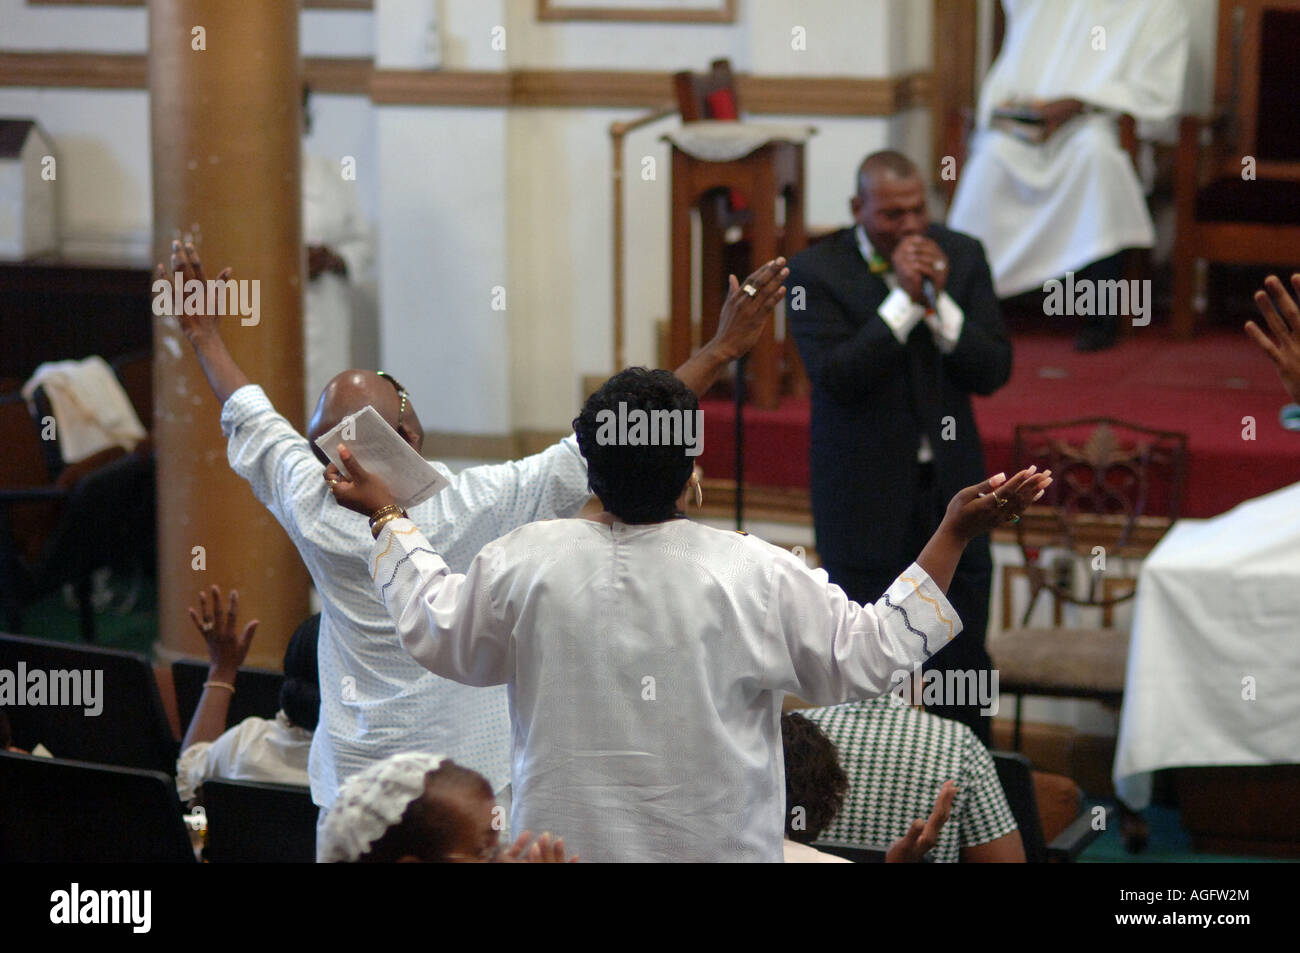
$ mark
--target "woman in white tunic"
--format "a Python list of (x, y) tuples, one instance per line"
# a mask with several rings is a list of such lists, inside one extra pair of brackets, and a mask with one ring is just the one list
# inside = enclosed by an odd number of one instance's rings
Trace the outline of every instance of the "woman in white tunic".
[(960, 631), (960, 622), (944, 595), (966, 541), (1017, 515), (1049, 482), (1047, 473), (997, 477), (957, 494), (933, 540), (874, 606), (858, 606), (795, 555), (750, 536), (716, 529), (683, 519), (677, 505), (691, 478), (690, 430), (699, 415), (697, 398), (670, 373), (633, 368), (613, 377), (589, 399), (574, 424), (593, 490), (605, 507), (597, 517), (531, 523), (484, 547), (465, 575), (453, 574), (415, 525), (402, 517), (388, 490), (345, 451), (349, 481), (332, 464), (325, 474), (339, 503), (371, 516), (377, 539), (370, 559), (375, 583), (408, 653), (436, 674), (476, 686), (507, 684), (513, 729), (512, 830), (555, 831), (586, 861), (782, 861), (784, 785), (780, 717), (785, 692), (824, 706), (888, 691), (892, 672), (914, 669)]

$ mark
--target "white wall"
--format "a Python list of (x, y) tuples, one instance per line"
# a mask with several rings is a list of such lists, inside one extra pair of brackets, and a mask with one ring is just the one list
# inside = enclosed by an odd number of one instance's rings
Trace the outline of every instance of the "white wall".
[[(393, 371), (419, 395), (429, 429), (479, 433), (564, 429), (576, 410), (582, 376), (611, 371), (611, 214), (608, 124), (637, 115), (636, 109), (497, 109), (374, 107), (366, 97), (317, 93), (313, 98), (314, 129), (304, 146), (318, 155), (355, 155), (361, 204), (377, 235), (377, 328), (362, 327), (355, 350)], [(378, 0), (375, 12), (309, 11), (301, 15), (304, 55), (374, 57), (385, 67), (427, 66), (429, 28), (436, 17), (443, 66), (458, 69), (700, 69), (716, 56), (729, 56), (737, 70), (776, 75), (890, 76), (925, 68), (928, 57), (928, 3), (911, 0), (741, 0), (735, 24), (706, 25), (536, 21), (534, 0)], [(0, 114), (36, 117), (58, 143), (62, 235), (66, 250), (143, 257), (150, 251), (151, 196), (147, 91), (0, 88)], [(668, 149), (658, 138), (672, 120), (629, 136), (626, 202), (628, 359), (646, 364), (655, 360), (654, 322), (666, 316), (668, 295)], [(854, 166), (864, 153), (889, 144), (924, 142), (925, 113), (917, 111), (899, 119), (802, 117), (820, 130), (808, 147), (808, 221), (816, 225), (842, 224)], [(0, 0), (3, 49), (147, 53), (147, 12), (138, 8), (28, 7), (22, 0)], [(651, 183), (639, 177), (641, 156), (656, 156), (660, 175)], [(490, 311), (492, 287), (506, 288), (507, 312)], [(492, 48), (495, 27), (505, 27), (506, 50)], [(807, 49), (792, 49), (794, 28), (802, 28)]]

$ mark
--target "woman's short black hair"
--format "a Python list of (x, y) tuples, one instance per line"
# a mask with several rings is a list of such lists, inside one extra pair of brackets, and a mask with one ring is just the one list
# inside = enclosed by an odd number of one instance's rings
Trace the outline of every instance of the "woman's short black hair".
[(317, 652), (319, 629), (321, 615), (317, 613), (303, 621), (292, 635), (285, 652), (283, 664), (285, 678), (281, 685), (279, 697), (280, 706), (292, 724), (313, 732), (318, 724), (320, 704)]
[(781, 715), (781, 724), (786, 776), (786, 836), (797, 842), (807, 844), (817, 839), (839, 812), (849, 786), (848, 779), (840, 763), (837, 750), (832, 742), (815, 723), (795, 711)]
[[(694, 457), (687, 453), (690, 434), (698, 435), (698, 397), (669, 371), (632, 367), (613, 376), (588, 399), (573, 425), (581, 451), (587, 462), (590, 488), (609, 512), (628, 524), (660, 522), (676, 514), (676, 503), (693, 471)], [(651, 420), (640, 441), (622, 439), (633, 431), (620, 425), (630, 414)], [(675, 439), (655, 439), (666, 432)], [(676, 430), (668, 431), (668, 425), (675, 422)]]
[(449, 761), (444, 761), (437, 770), (426, 773), (424, 793), (411, 801), (399, 822), (391, 827), (358, 859), (357, 863), (394, 863), (405, 857), (414, 857), (424, 863), (448, 862), (449, 857), (464, 840), (466, 830), (473, 827), (476, 820), (465, 811), (465, 803), (476, 797), (492, 800), (494, 795), (490, 784), (478, 773)]

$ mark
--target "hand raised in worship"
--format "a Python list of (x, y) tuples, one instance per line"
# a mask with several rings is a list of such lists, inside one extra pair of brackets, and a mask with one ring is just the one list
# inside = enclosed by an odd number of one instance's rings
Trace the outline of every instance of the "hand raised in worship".
[[(178, 272), (181, 276), (181, 281), (186, 284), (191, 280), (206, 281), (197, 251), (190, 241), (173, 240), (170, 260), (170, 272), (165, 272), (162, 264), (157, 265), (154, 274), (155, 280), (161, 279), (172, 282)], [(204, 336), (216, 335), (219, 330), (220, 315), (203, 313), (195, 314), (184, 313), (186, 309), (182, 308), (180, 313), (175, 316), (188, 340), (196, 346)], [(233, 268), (227, 267), (217, 277), (217, 282), (230, 280)], [(198, 310), (207, 312), (206, 306)]]
[(236, 620), (238, 605), (238, 592), (231, 589), (228, 608), (223, 611), (221, 593), (219, 586), (211, 585), (209, 592), (199, 590), (199, 609), (189, 608), (189, 616), (207, 644), (210, 658), (210, 672), (213, 678), (220, 678), (231, 683), (248, 654), (259, 620), (250, 621), (241, 632), (237, 632)]
[(950, 501), (943, 519), (944, 526), (962, 540), (968, 541), (986, 533), (1003, 524), (1016, 521), (1027, 506), (1041, 497), (1051, 482), (1051, 470), (1037, 472), (1036, 466), (1030, 466), (1008, 479), (1000, 473), (979, 484), (959, 491)]
[(395, 497), (381, 479), (368, 473), (344, 444), (338, 444), (339, 455), (352, 479), (345, 478), (336, 465), (330, 463), (326, 468), (323, 475), (336, 501), (345, 508), (369, 517), (385, 506), (396, 505)]
[[(1277, 276), (1269, 276), (1265, 282), (1265, 290), (1257, 291), (1254, 296), (1255, 304), (1276, 338), (1276, 343), (1253, 321), (1246, 322), (1245, 331), (1274, 363), (1284, 386), (1293, 401), (1300, 404), (1300, 308)], [(1300, 273), (1292, 274), (1291, 284), (1300, 299)]]
[(915, 303), (927, 307), (929, 303), (924, 293), (924, 280), (929, 279), (933, 286), (936, 299), (944, 290), (948, 273), (948, 263), (945, 255), (936, 242), (922, 235), (914, 235), (901, 239), (892, 256), (892, 265), (899, 284)]
[(886, 852), (885, 863), (919, 863), (927, 853), (937, 845), (943, 826), (949, 818), (957, 792), (956, 783), (950, 780), (944, 783), (936, 800), (933, 811), (926, 822), (919, 819), (914, 821), (905, 835), (893, 843)]
[[(734, 360), (749, 352), (755, 345), (773, 310), (786, 291), (783, 281), (789, 274), (785, 258), (779, 257), (764, 264), (739, 284), (734, 274), (729, 276), (729, 291), (720, 314), (718, 328), (710, 345), (719, 350), (726, 361)], [(745, 289), (753, 289), (753, 295)]]
[(549, 832), (545, 833), (529, 846), (532, 839), (531, 831), (525, 831), (516, 839), (515, 843), (497, 858), (498, 862), (521, 863), (575, 863), (580, 860), (576, 854), (566, 859), (563, 838), (553, 838)]

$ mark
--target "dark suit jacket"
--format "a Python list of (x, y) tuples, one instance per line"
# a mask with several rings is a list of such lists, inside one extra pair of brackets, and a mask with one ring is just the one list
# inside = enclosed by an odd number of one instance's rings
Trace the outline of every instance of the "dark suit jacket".
[[(787, 321), (813, 385), (811, 432), (811, 490), (818, 550), (826, 565), (899, 572), (919, 554), (910, 550), (918, 471), (917, 455), (921, 432), (927, 433), (933, 450), (939, 500), (944, 504), (960, 489), (985, 479), (982, 448), (968, 395), (988, 395), (1004, 384), (1010, 375), (1012, 351), (982, 245), (972, 237), (933, 224), (926, 234), (941, 246), (950, 264), (945, 292), (964, 309), (964, 324), (955, 349), (946, 356), (937, 351), (929, 326), (921, 322), (903, 345), (877, 313), (889, 291), (883, 277), (872, 275), (860, 252), (853, 228), (840, 230), (796, 256), (790, 263)], [(945, 417), (953, 417), (948, 440), (943, 439)], [(987, 555), (987, 543), (967, 555)], [(804, 309), (797, 307), (802, 289)]]

